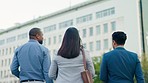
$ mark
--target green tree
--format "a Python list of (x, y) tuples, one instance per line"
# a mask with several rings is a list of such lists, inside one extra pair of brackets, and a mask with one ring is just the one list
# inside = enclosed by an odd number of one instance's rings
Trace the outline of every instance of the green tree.
[(95, 73), (96, 75), (94, 79), (94, 83), (101, 83), (101, 80), (99, 78), (100, 70), (100, 66), (102, 58), (100, 57), (93, 57), (93, 62), (95, 70)]
[(148, 55), (144, 54), (142, 56), (142, 61), (141, 62), (143, 71), (145, 82), (146, 83), (148, 83)]

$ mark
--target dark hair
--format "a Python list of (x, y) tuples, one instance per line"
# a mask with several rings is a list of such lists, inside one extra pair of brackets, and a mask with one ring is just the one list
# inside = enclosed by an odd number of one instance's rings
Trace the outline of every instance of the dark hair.
[(125, 33), (121, 31), (116, 31), (118, 32), (114, 32), (112, 35), (112, 40), (113, 40), (119, 45), (124, 45), (127, 38), (127, 37)]
[(58, 55), (62, 56), (62, 57), (70, 59), (70, 58), (74, 58), (78, 56), (79, 56), (80, 50), (80, 41), (81, 41), (78, 30), (74, 27), (71, 27), (67, 29), (64, 35), (64, 36), (61, 47), (60, 48), (58, 51)]
[(32, 39), (32, 36), (36, 36), (36, 35), (41, 33), (41, 32), (40, 28), (32, 28), (29, 32), (29, 38)]

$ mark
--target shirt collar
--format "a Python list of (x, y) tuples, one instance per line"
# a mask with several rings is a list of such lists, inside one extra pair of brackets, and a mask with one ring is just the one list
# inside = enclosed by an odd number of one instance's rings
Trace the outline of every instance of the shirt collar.
[(123, 48), (125, 47), (120, 45), (115, 48), (116, 49), (125, 49)]
[(29, 39), (29, 42), (37, 42), (38, 44), (38, 41), (34, 39)]

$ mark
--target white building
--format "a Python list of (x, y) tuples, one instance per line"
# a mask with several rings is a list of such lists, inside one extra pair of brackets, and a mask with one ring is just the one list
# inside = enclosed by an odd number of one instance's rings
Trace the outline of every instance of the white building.
[(14, 52), (15, 48), (27, 42), (29, 38), (28, 37), (28, 33), (31, 28), (35, 27), (39, 27), (43, 30), (44, 36), (44, 45), (48, 48), (49, 48), (51, 56), (55, 55), (54, 54), (59, 48), (61, 44), (62, 38), (66, 29), (70, 26), (74, 26), (77, 27), (80, 33), (81, 39), (82, 37), (82, 42), (85, 48), (90, 51), (91, 56), (101, 56), (103, 53), (112, 49), (112, 45), (111, 34), (115, 31), (121, 30), (125, 32), (127, 34), (128, 38), (125, 46), (128, 50), (141, 54), (142, 52), (141, 37), (141, 33), (139, 19), (139, 9), (138, 3), (139, 5), (139, 0), (90, 0), (89, 2), (85, 2), (68, 8), (39, 18), (27, 22), (23, 24), (18, 25), (1, 32), (0, 33), (0, 83), (16, 83), (20, 82), (10, 73), (10, 66)]

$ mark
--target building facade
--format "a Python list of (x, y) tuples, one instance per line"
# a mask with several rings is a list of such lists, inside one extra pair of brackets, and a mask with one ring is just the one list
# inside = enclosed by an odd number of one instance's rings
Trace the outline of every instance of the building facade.
[(140, 20), (139, 13), (139, 1), (137, 0), (90, 0), (90, 1), (82, 3), (54, 13), (44, 16), (38, 18), (10, 28), (1, 32), (0, 33), (0, 83), (19, 83), (18, 79), (11, 74), (10, 71), (10, 65), (13, 57), (14, 51), (16, 48), (22, 45), (27, 42), (29, 38), (28, 35), (29, 30), (34, 27), (38, 27), (41, 28), (44, 34), (44, 43), (43, 45), (47, 47), (49, 49), (51, 57), (55, 55), (61, 44), (62, 40), (64, 34), (66, 29), (71, 26), (73, 26), (77, 28), (81, 37), (82, 41), (82, 43), (86, 49), (91, 52), (90, 53), (91, 57), (97, 56), (101, 56), (104, 53), (112, 49), (112, 43), (111, 34), (115, 31), (124, 31), (127, 35), (128, 36), (125, 47), (129, 50), (137, 53), (140, 54), (142, 53), (141, 31), (140, 27), (139, 18)]
[(141, 25), (143, 32), (143, 45), (145, 54), (148, 55), (148, 23), (147, 25), (148, 19), (148, 10), (147, 9), (148, 5), (146, 4), (148, 4), (148, 0), (139, 0), (141, 1), (141, 5), (140, 3), (141, 7), (140, 5), (142, 11), (141, 12), (141, 19), (142, 17), (141, 21), (142, 27)]

